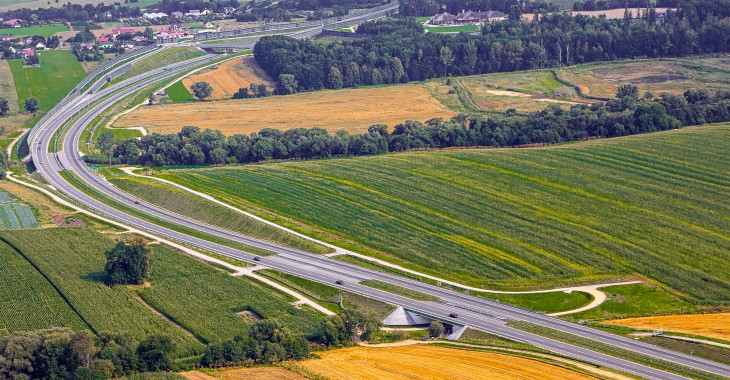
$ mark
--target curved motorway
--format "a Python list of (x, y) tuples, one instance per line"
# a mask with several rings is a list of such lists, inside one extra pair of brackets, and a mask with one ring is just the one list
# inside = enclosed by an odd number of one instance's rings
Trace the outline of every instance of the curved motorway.
[[(390, 303), (449, 322), (469, 326), (557, 353), (651, 379), (684, 379), (685, 377), (510, 327), (506, 325), (506, 321), (524, 321), (675, 363), (724, 377), (730, 377), (730, 366), (725, 365), (664, 349), (659, 347), (497, 302), (456, 292), (395, 275), (375, 271), (323, 256), (311, 254), (238, 234), (185, 217), (144, 202), (136, 205), (134, 196), (119, 190), (93, 173), (83, 161), (79, 146), (80, 135), (91, 121), (110, 106), (141, 88), (178, 76), (212, 58), (205, 56), (152, 71), (109, 87), (94, 94), (85, 93), (64, 105), (36, 127), (29, 144), (35, 165), (42, 176), (53, 187), (89, 210), (155, 235), (254, 264), (288, 273)], [(138, 212), (219, 238), (260, 248), (276, 254), (255, 260), (253, 254), (158, 225), (94, 198), (81, 191), (60, 174), (63, 169), (72, 172), (88, 186), (129, 208), (136, 207)], [(441, 302), (417, 301), (359, 284), (363, 280), (379, 280), (439, 297)], [(70, 121), (70, 126), (63, 139), (63, 149), (58, 154), (49, 152), (55, 133)], [(458, 320), (448, 317), (458, 311)]]

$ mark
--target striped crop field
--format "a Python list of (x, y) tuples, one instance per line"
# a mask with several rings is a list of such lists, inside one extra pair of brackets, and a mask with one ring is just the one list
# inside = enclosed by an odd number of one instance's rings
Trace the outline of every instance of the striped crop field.
[(250, 205), (254, 209), (266, 209), (315, 228), (336, 243), (419, 270), (486, 287), (501, 288), (537, 287), (569, 282), (594, 281), (608, 277), (638, 275), (668, 286), (688, 301), (730, 303), (730, 200), (730, 173), (728, 169), (730, 124), (719, 124), (629, 137), (582, 142), (545, 148), (523, 149), (457, 150), (404, 153), (378, 156), (216, 168), (170, 170), (160, 176), (206, 193)]
[(19, 251), (53, 284), (88, 326), (96, 332), (132, 332), (137, 340), (150, 334), (157, 333), (172, 335), (181, 355), (191, 354), (202, 349), (202, 345), (184, 331), (150, 309), (137, 299), (135, 293), (122, 286), (110, 287), (102, 282), (105, 262), (104, 253), (114, 245), (113, 241), (90, 229), (82, 228), (52, 228), (0, 232), (0, 237)]
[(54, 327), (67, 327), (77, 330), (87, 328), (84, 323), (54, 288), (52, 284), (37, 271), (33, 266), (11, 247), (3, 242), (0, 242), (0, 330), (21, 331)]

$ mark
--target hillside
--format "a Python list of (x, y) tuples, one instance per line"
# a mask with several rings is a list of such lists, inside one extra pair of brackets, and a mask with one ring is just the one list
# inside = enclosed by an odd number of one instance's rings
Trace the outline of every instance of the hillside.
[(725, 143), (730, 137), (730, 123), (659, 133), (534, 149), (465, 150), (406, 153), (381, 156), (203, 169), (172, 170), (161, 175), (190, 187), (275, 212), (314, 227), (340, 241), (350, 242), (360, 251), (409, 265), (422, 271), (449, 276), (460, 281), (492, 287), (527, 287), (606, 276), (638, 274), (673, 288), (689, 300), (723, 303), (730, 301), (730, 273), (727, 258), (730, 247), (727, 161), (730, 157)]

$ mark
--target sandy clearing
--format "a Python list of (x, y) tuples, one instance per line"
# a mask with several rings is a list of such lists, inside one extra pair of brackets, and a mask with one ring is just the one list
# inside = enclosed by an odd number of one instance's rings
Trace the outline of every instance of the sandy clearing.
[(364, 133), (372, 125), (381, 123), (391, 126), (409, 120), (425, 121), (435, 117), (449, 118), (457, 114), (436, 101), (422, 85), (401, 85), (385, 87), (312, 92), (285, 96), (272, 96), (268, 98), (196, 102), (141, 108), (120, 118), (114, 125), (121, 127), (145, 127), (150, 132), (170, 133), (177, 132), (184, 126), (188, 125), (219, 130), (226, 135), (257, 132), (264, 128), (274, 128), (282, 130), (301, 127), (305, 128), (316, 127), (324, 128), (331, 133), (341, 130), (346, 130), (352, 133)]
[(322, 359), (309, 360), (297, 363), (301, 367), (331, 379), (360, 379), (364, 380), (387, 379), (488, 379), (492, 380), (531, 379), (539, 378), (543, 380), (574, 379), (592, 379), (593, 377), (553, 365), (515, 356), (489, 352), (480, 352), (426, 345), (411, 345), (398, 347), (355, 347), (318, 353)]
[(730, 312), (727, 313), (671, 315), (647, 317), (631, 318), (605, 321), (602, 323), (626, 326), (639, 329), (660, 330), (664, 330), (705, 336), (730, 341)]
[(251, 83), (260, 84), (265, 84), (270, 92), (274, 87), (274, 83), (266, 73), (256, 65), (253, 56), (249, 55), (243, 57), (230, 60), (220, 64), (215, 69), (187, 77), (182, 81), (187, 89), (193, 84), (200, 81), (208, 82), (213, 89), (211, 99), (231, 99), (234, 93), (243, 87), (248, 88)]

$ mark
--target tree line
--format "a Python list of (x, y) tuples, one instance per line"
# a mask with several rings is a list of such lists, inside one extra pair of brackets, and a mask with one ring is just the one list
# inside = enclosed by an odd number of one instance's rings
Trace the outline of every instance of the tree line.
[(380, 124), (371, 126), (366, 133), (349, 135), (345, 130), (332, 135), (322, 128), (295, 128), (284, 131), (268, 128), (249, 135), (237, 134), (226, 137), (219, 131), (188, 126), (183, 127), (179, 133), (165, 134), (152, 133), (139, 139), (116, 141), (111, 133), (106, 132), (97, 138), (97, 147), (103, 155), (86, 155), (87, 162), (100, 163), (106, 162), (152, 166), (181, 165), (219, 165), (233, 163), (248, 163), (274, 159), (299, 159), (367, 155), (426, 148), (471, 147), (482, 146), (499, 147), (532, 144), (549, 144), (601, 137), (613, 137), (671, 129), (683, 126), (730, 121), (730, 91), (719, 91), (713, 95), (704, 90), (689, 90), (683, 96), (664, 93), (657, 97), (651, 94), (640, 95), (637, 86), (626, 85), (619, 88), (616, 99), (603, 103), (573, 105), (567, 110), (553, 104), (541, 111), (522, 114), (510, 109), (502, 115), (492, 115), (487, 118), (458, 115), (450, 120), (432, 119), (424, 123), (411, 121), (396, 125), (389, 133), (388, 126)]
[(393, 33), (381, 33), (372, 38), (333, 42), (325, 45), (309, 40), (297, 40), (283, 36), (267, 36), (259, 40), (254, 49), (255, 60), (286, 92), (303, 91), (418, 81), (448, 75), (468, 75), (552, 67), (599, 61), (608, 61), (640, 57), (675, 57), (706, 53), (721, 53), (730, 51), (730, 9), (716, 9), (715, 13), (698, 13), (687, 11), (695, 4), (688, 1), (678, 12), (669, 12), (662, 22), (653, 17), (642, 20), (612, 20), (579, 15), (574, 17), (567, 14), (540, 15), (535, 22), (509, 21), (490, 23), (482, 28), (482, 35), (459, 34), (455, 36), (436, 33), (422, 33), (414, 20), (392, 19), (371, 21), (359, 27), (370, 32), (389, 29)]
[(506, 14), (510, 13), (514, 8), (518, 9), (522, 12), (532, 13), (533, 11), (546, 12), (550, 12), (559, 11), (559, 8), (550, 1), (542, 0), (527, 1), (511, 0), (443, 0), (439, 1), (427, 0), (400, 0), (399, 14), (403, 16), (410, 16), (414, 17), (425, 16), (431, 16), (445, 11), (455, 15), (465, 10), (480, 11), (490, 11), (488, 10), (500, 11)]

